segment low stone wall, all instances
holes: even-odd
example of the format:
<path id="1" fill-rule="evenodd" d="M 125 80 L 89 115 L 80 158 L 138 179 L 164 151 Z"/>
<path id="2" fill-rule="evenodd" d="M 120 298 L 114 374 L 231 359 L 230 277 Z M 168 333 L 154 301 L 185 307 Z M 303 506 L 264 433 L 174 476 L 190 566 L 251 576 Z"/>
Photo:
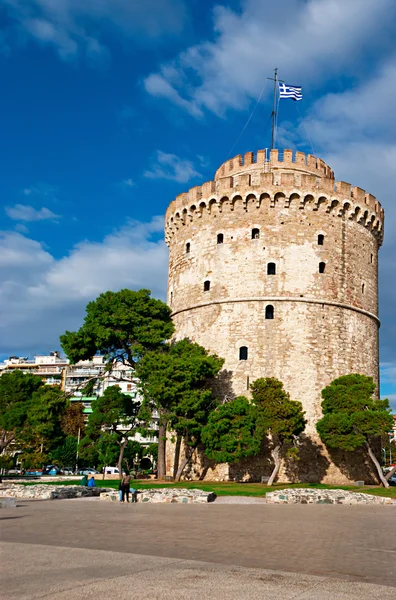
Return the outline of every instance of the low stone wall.
<path id="1" fill-rule="evenodd" d="M 294 489 L 285 489 L 266 493 L 266 503 L 273 504 L 346 504 L 350 505 L 355 504 L 396 504 L 396 501 L 391 498 L 381 497 L 363 493 L 346 491 L 339 489 L 334 489 L 328 490 L 322 489 L 318 490 L 293 488 Z"/>
<path id="2" fill-rule="evenodd" d="M 215 493 L 207 492 L 197 489 L 156 488 L 156 489 L 141 490 L 136 494 L 137 502 L 148 503 L 204 503 L 213 502 L 216 497 Z M 113 490 L 105 492 L 100 495 L 100 499 L 106 501 L 119 501 L 119 496 L 118 491 Z"/>
<path id="3" fill-rule="evenodd" d="M 53 485 L 36 485 L 26 486 L 15 484 L 4 484 L 0 486 L 0 497 L 11 497 L 16 498 L 44 500 L 49 499 L 68 499 L 86 497 L 98 497 L 104 491 L 110 491 L 106 488 L 91 488 L 80 486 L 65 486 L 65 487 Z"/>

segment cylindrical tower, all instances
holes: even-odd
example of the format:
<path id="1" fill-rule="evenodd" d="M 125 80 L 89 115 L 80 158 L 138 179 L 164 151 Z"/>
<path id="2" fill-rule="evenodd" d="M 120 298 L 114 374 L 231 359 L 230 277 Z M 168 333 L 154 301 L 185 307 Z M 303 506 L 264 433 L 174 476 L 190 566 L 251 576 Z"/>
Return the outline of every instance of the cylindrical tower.
<path id="1" fill-rule="evenodd" d="M 335 182 L 333 172 L 321 159 L 299 152 L 272 150 L 269 156 L 261 150 L 228 160 L 216 172 L 215 179 L 178 196 L 169 206 L 166 215 L 166 241 L 170 249 L 168 302 L 172 310 L 178 339 L 188 337 L 225 359 L 222 396 L 248 395 L 249 384 L 259 377 L 274 376 L 283 382 L 292 399 L 300 400 L 306 413 L 308 434 L 315 439 L 315 424 L 321 415 L 321 390 L 339 375 L 360 373 L 372 376 L 378 384 L 378 295 L 377 290 L 378 250 L 383 238 L 383 209 L 373 196 L 345 182 Z"/>

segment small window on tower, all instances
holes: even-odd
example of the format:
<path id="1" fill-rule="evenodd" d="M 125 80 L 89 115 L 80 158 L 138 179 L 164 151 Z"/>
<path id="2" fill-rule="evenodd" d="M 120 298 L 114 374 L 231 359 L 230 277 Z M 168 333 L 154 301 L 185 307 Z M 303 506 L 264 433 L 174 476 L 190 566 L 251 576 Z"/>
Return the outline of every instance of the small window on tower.
<path id="1" fill-rule="evenodd" d="M 365 291 L 365 285 L 366 284 L 362 283 L 362 288 L 361 286 L 362 292 L 363 295 Z"/>
<path id="2" fill-rule="evenodd" d="M 220 234 L 217 234 L 217 244 L 223 244 L 224 238 L 224 237 L 222 233 L 218 233 Z"/>
<path id="3" fill-rule="evenodd" d="M 247 360 L 248 358 L 248 347 L 244 346 L 241 346 L 239 350 L 239 360 Z"/>
<path id="4" fill-rule="evenodd" d="M 324 273 L 325 271 L 326 263 L 322 262 L 320 262 L 319 265 L 319 273 Z"/>
<path id="5" fill-rule="evenodd" d="M 371 265 L 373 262 L 373 254 L 371 254 L 370 259 Z"/>
<path id="6" fill-rule="evenodd" d="M 268 319 L 274 319 L 274 309 L 273 305 L 267 305 L 265 309 L 265 318 Z"/>
<path id="7" fill-rule="evenodd" d="M 210 281 L 208 280 L 207 279 L 204 283 L 204 291 L 209 291 L 210 289 Z"/>
<path id="8" fill-rule="evenodd" d="M 318 245 L 324 245 L 324 236 L 323 234 L 319 234 L 318 237 Z"/>
<path id="9" fill-rule="evenodd" d="M 260 237 L 260 230 L 257 228 L 253 228 L 252 231 L 251 238 L 254 239 L 259 239 Z"/>
<path id="10" fill-rule="evenodd" d="M 276 273 L 276 264 L 272 262 L 271 262 L 267 264 L 267 274 L 270 275 L 275 275 Z"/>
<path id="11" fill-rule="evenodd" d="M 190 242 L 189 242 L 187 243 L 186 244 L 186 253 L 190 253 Z"/>

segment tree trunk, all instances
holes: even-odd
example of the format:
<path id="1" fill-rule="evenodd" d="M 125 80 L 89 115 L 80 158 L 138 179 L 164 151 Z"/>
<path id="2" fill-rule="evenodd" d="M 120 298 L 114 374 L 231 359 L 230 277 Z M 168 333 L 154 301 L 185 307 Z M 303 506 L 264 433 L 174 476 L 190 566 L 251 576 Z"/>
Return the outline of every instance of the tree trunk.
<path id="1" fill-rule="evenodd" d="M 280 449 L 281 447 L 279 443 L 278 445 L 274 447 L 271 451 L 271 455 L 274 461 L 275 465 L 268 482 L 267 486 L 272 486 L 273 483 L 279 471 L 281 464 L 280 453 Z"/>
<path id="2" fill-rule="evenodd" d="M 388 482 L 390 478 L 394 473 L 396 473 L 396 466 L 394 467 L 386 474 L 385 478 Z"/>
<path id="3" fill-rule="evenodd" d="M 195 449 L 190 446 L 189 447 L 186 443 L 185 446 L 185 456 L 181 462 L 175 476 L 175 481 L 180 481 L 181 476 L 185 468 L 190 462 L 192 458 L 193 453 Z"/>
<path id="4" fill-rule="evenodd" d="M 15 436 L 15 434 L 13 433 L 11 433 L 9 438 L 7 438 L 7 434 L 4 430 L 3 432 L 0 440 L 0 455 L 6 447 L 14 440 Z"/>
<path id="5" fill-rule="evenodd" d="M 182 438 L 181 436 L 178 436 L 176 441 L 175 450 L 174 461 L 173 472 L 173 476 L 175 480 L 177 475 L 179 464 L 180 457 L 180 453 Z"/>
<path id="6" fill-rule="evenodd" d="M 120 451 L 118 460 L 117 465 L 118 471 L 119 469 L 119 479 L 122 479 L 122 463 L 124 452 L 129 440 L 126 438 L 120 445 Z"/>
<path id="7" fill-rule="evenodd" d="M 165 420 L 161 417 L 159 426 L 158 449 L 158 462 L 157 466 L 158 474 L 158 480 L 164 480 L 166 473 L 166 436 L 167 424 Z"/>
<path id="8" fill-rule="evenodd" d="M 368 442 L 366 442 L 366 444 L 370 458 L 374 464 L 376 468 L 378 475 L 380 481 L 385 488 L 389 488 L 389 484 L 387 480 L 383 474 L 381 466 L 376 457 Z"/>

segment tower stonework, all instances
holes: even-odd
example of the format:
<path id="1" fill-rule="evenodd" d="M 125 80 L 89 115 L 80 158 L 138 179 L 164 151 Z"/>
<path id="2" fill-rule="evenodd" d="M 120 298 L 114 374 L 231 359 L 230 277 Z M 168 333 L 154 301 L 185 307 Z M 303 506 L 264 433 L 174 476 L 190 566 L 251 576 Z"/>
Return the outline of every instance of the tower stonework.
<path id="1" fill-rule="evenodd" d="M 351 373 L 371 375 L 378 384 L 378 251 L 383 239 L 384 211 L 374 196 L 345 182 L 335 182 L 333 171 L 321 159 L 299 152 L 272 150 L 268 158 L 264 150 L 259 150 L 256 155 L 250 152 L 226 161 L 216 172 L 215 179 L 179 195 L 169 206 L 166 213 L 165 239 L 170 251 L 169 266 L 168 303 L 172 310 L 177 339 L 189 338 L 225 359 L 224 372 L 219 380 L 220 399 L 226 400 L 238 395 L 249 395 L 249 384 L 259 377 L 277 377 L 293 399 L 300 400 L 306 413 L 307 424 L 306 437 L 312 448 L 305 465 L 300 466 L 300 477 L 340 483 L 359 477 L 359 470 L 348 467 L 344 456 L 331 457 L 318 440 L 315 424 L 321 416 L 321 390 L 338 376 Z M 244 465 L 244 478 L 256 478 L 265 473 L 265 461 L 252 460 Z M 280 475 L 285 481 L 291 477 L 284 469 Z"/>

